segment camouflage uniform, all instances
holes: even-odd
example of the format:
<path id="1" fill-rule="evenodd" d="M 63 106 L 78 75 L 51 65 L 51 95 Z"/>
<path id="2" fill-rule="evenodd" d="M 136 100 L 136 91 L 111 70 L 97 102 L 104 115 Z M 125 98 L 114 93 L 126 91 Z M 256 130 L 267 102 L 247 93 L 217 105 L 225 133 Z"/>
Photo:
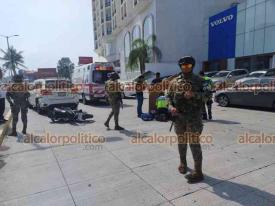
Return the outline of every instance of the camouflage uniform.
<path id="1" fill-rule="evenodd" d="M 198 76 L 191 73 L 186 75 L 181 74 L 172 81 L 170 87 L 168 91 L 168 96 L 170 100 L 170 104 L 177 109 L 178 114 L 175 119 L 175 131 L 178 137 L 178 148 L 180 156 L 181 164 L 179 170 L 183 169 L 181 173 L 185 174 L 187 171 L 187 162 L 186 160 L 187 146 L 188 142 L 192 153 L 195 164 L 195 169 L 202 175 L 201 171 L 202 157 L 202 152 L 199 137 L 202 133 L 203 127 L 201 115 L 201 110 L 203 101 L 202 99 L 203 95 L 202 90 L 202 79 Z M 188 90 L 194 93 L 194 97 L 187 99 L 184 96 L 184 92 Z"/>
<path id="2" fill-rule="evenodd" d="M 108 99 L 110 104 L 112 108 L 112 110 L 108 117 L 108 118 L 105 123 L 105 126 L 109 127 L 109 123 L 112 117 L 114 116 L 115 125 L 115 129 L 119 127 L 119 116 L 120 108 L 122 100 L 121 97 L 120 84 L 115 80 L 111 80 L 113 79 L 109 80 L 108 80 L 105 85 L 105 89 L 108 95 Z"/>
<path id="3" fill-rule="evenodd" d="M 13 118 L 12 125 L 12 134 L 15 135 L 16 135 L 16 127 L 18 120 L 18 115 L 21 110 L 21 117 L 23 125 L 23 129 L 22 133 L 25 134 L 26 134 L 27 124 L 27 115 L 29 104 L 28 98 L 30 97 L 30 93 L 27 90 L 27 86 L 23 83 L 14 83 L 9 89 L 6 95 L 6 97 L 11 106 L 12 118 Z"/>

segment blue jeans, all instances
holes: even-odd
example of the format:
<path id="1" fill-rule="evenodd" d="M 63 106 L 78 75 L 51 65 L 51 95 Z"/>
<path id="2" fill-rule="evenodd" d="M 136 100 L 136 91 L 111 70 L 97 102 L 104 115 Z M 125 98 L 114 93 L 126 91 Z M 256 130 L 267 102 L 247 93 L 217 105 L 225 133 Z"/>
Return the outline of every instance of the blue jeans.
<path id="1" fill-rule="evenodd" d="M 143 94 L 138 94 L 136 95 L 137 103 L 137 113 L 138 117 L 140 117 L 142 113 L 142 109 L 143 101 L 144 99 Z"/>

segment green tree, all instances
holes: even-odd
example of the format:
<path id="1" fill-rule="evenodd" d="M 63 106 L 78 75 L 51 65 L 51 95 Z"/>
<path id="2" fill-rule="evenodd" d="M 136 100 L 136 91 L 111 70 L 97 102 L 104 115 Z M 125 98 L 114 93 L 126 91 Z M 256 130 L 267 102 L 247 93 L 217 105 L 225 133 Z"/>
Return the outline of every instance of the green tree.
<path id="1" fill-rule="evenodd" d="M 71 80 L 72 74 L 74 69 L 74 65 L 71 61 L 70 58 L 66 57 L 62 57 L 64 58 L 61 58 L 58 62 L 57 66 L 58 76 L 61 77 L 67 78 Z"/>
<path id="2" fill-rule="evenodd" d="M 156 37 L 157 36 L 153 35 L 146 40 L 140 39 L 136 39 L 132 44 L 132 49 L 129 55 L 129 58 L 127 67 L 128 67 L 132 70 L 135 68 L 139 67 L 141 74 L 145 72 L 145 64 L 151 62 L 156 58 L 158 62 L 162 57 L 162 54 L 160 50 L 156 45 L 155 47 L 156 41 Z"/>
<path id="3" fill-rule="evenodd" d="M 24 59 L 22 55 L 23 52 L 21 51 L 17 52 L 17 51 L 14 47 L 10 47 L 7 51 L 5 51 L 1 49 L 1 52 L 5 55 L 2 57 L 0 57 L 0 60 L 4 61 L 3 67 L 7 70 L 13 71 L 11 72 L 13 73 L 11 74 L 16 75 L 16 69 L 20 66 L 25 68 L 27 67 L 23 65 L 24 61 Z"/>

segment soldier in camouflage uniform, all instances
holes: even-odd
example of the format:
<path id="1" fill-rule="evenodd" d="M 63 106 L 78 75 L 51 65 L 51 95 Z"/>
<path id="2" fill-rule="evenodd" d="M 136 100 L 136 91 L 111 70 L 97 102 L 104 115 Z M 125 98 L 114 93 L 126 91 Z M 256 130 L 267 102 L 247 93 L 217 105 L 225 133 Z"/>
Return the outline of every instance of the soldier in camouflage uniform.
<path id="1" fill-rule="evenodd" d="M 112 108 L 112 110 L 108 117 L 107 121 L 103 124 L 108 128 L 109 128 L 109 123 L 112 117 L 113 116 L 114 116 L 115 126 L 114 130 L 124 130 L 124 128 L 120 127 L 119 124 L 119 116 L 120 108 L 122 104 L 122 99 L 121 95 L 120 86 L 119 81 L 118 83 L 119 76 L 116 72 L 112 72 L 110 76 L 110 80 L 107 81 L 105 87 L 105 89 L 108 95 L 108 99 L 110 104 Z"/>
<path id="2" fill-rule="evenodd" d="M 27 123 L 27 114 L 29 105 L 29 101 L 28 98 L 30 97 L 30 93 L 28 91 L 26 86 L 23 82 L 23 77 L 19 75 L 15 75 L 13 78 L 13 83 L 8 90 L 7 94 L 6 95 L 7 100 L 10 104 L 12 115 L 13 120 L 12 123 L 12 130 L 11 134 L 8 135 L 13 136 L 17 136 L 17 132 L 16 127 L 18 120 L 18 115 L 21 110 L 21 117 L 23 124 L 23 128 L 22 133 L 26 135 Z"/>
<path id="3" fill-rule="evenodd" d="M 168 91 L 168 95 L 170 102 L 169 110 L 174 118 L 175 131 L 178 137 L 178 146 L 180 157 L 180 164 L 178 169 L 180 173 L 185 174 L 187 173 L 187 163 L 186 158 L 187 148 L 187 144 L 189 144 L 193 156 L 194 162 L 194 166 L 195 170 L 190 174 L 185 176 L 187 177 L 189 183 L 195 183 L 203 180 L 202 165 L 202 152 L 199 137 L 201 135 L 203 128 L 202 120 L 201 116 L 202 100 L 203 95 L 202 90 L 202 78 L 192 73 L 195 65 L 195 61 L 193 57 L 188 56 L 180 59 L 179 61 L 179 65 L 182 71 L 182 73 L 174 79 L 173 79 L 171 83 Z"/>

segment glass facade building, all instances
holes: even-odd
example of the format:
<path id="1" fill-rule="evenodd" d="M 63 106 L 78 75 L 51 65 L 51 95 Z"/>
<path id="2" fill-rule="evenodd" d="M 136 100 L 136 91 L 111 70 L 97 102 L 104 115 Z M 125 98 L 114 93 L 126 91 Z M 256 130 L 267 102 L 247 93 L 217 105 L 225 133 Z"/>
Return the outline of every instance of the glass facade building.
<path id="1" fill-rule="evenodd" d="M 249 56 L 253 55 L 257 55 L 265 53 L 275 53 L 275 0 L 249 0 L 246 2 L 239 5 L 238 4 L 237 24 L 236 49 L 236 57 Z"/>
<path id="2" fill-rule="evenodd" d="M 275 0 L 249 0 L 237 5 L 236 26 L 235 57 L 224 56 L 223 58 L 216 59 L 212 60 L 210 57 L 206 63 L 208 70 L 214 70 L 218 68 L 223 68 L 232 69 L 241 68 L 245 68 L 251 71 L 264 69 L 268 69 L 274 67 L 275 57 Z M 226 26 L 225 29 L 227 29 L 230 34 L 232 33 L 232 28 L 227 28 L 230 26 Z M 229 60 L 234 62 L 232 68 L 228 65 Z M 225 39 L 219 43 L 224 45 L 223 41 L 228 41 Z M 227 11 L 224 11 L 219 14 L 223 15 Z M 209 28 L 211 28 L 211 21 L 209 21 Z M 209 31 L 209 35 L 211 35 L 211 31 Z M 222 19 L 227 16 L 223 16 Z M 209 51 L 214 51 L 210 49 Z M 222 35 L 222 32 L 219 34 Z M 210 19 L 214 17 L 210 17 Z"/>

